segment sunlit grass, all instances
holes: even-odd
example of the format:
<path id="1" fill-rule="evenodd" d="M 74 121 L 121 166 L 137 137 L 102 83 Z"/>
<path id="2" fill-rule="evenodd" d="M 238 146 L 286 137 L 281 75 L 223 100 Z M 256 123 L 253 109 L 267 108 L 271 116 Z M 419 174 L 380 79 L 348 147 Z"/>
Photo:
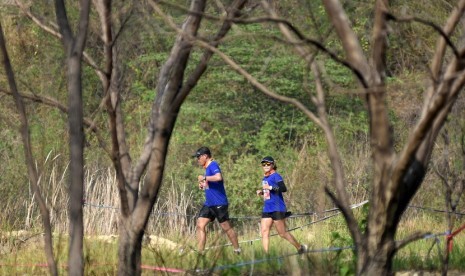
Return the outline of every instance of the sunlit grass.
<path id="1" fill-rule="evenodd" d="M 270 251 L 267 256 L 263 251 L 258 229 L 258 221 L 235 223 L 242 250 L 242 255 L 235 255 L 229 242 L 216 223 L 209 226 L 207 249 L 202 255 L 197 252 L 195 234 L 181 235 L 175 232 L 169 237 L 145 239 L 142 258 L 143 274 L 164 273 L 175 273 L 181 271 L 197 274 L 213 271 L 222 275 L 238 275 L 253 274 L 258 275 L 276 273 L 284 274 L 300 269 L 303 274 L 320 272 L 337 275 L 354 269 L 354 258 L 352 250 L 345 247 L 352 245 L 350 236 L 340 215 L 314 224 L 310 223 L 318 218 L 288 218 L 288 227 L 299 241 L 308 245 L 311 252 L 304 255 L 295 255 L 295 248 L 275 234 L 270 240 Z M 396 254 L 393 266 L 395 271 L 415 269 L 439 271 L 441 267 L 441 254 L 444 254 L 446 238 L 444 234 L 446 227 L 438 215 L 425 213 L 418 213 L 401 222 L 397 237 L 401 240 L 416 232 L 438 234 L 408 244 Z M 0 275 L 48 275 L 48 269 L 42 265 L 46 264 L 41 234 L 20 243 L 19 238 L 4 242 L 0 271 Z M 84 241 L 85 275 L 117 275 L 117 236 L 94 236 L 88 235 Z M 455 236 L 449 266 L 451 270 L 465 271 L 465 257 L 462 253 L 465 245 L 465 233 L 460 233 Z M 55 235 L 55 251 L 61 275 L 67 274 L 67 235 Z M 5 254 L 7 247 L 10 252 Z"/>

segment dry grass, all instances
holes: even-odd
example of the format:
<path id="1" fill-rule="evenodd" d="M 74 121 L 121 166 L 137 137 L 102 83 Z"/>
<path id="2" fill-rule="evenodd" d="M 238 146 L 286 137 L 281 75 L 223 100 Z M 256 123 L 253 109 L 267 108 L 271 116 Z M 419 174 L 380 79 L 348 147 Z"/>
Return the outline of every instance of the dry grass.
<path id="1" fill-rule="evenodd" d="M 264 254 L 262 248 L 258 230 L 252 227 L 238 228 L 240 242 L 251 241 L 241 244 L 243 251 L 240 259 L 232 254 L 232 247 L 222 247 L 229 242 L 216 224 L 212 224 L 208 233 L 207 247 L 212 247 L 203 258 L 190 249 L 195 248 L 195 235 L 180 235 L 167 229 L 160 229 L 159 233 L 172 233 L 165 235 L 146 234 L 143 244 L 143 263 L 150 266 L 159 267 L 168 267 L 188 269 L 195 267 L 201 268 L 215 266 L 219 266 L 251 261 L 259 261 L 267 258 Z M 288 219 L 289 228 L 308 225 L 293 231 L 293 235 L 300 241 L 309 245 L 309 249 L 317 251 L 302 259 L 285 258 L 269 267 L 260 264 L 233 269 L 234 273 L 254 270 L 259 271 L 270 269 L 284 273 L 289 272 L 288 268 L 297 265 L 304 271 L 332 271 L 337 274 L 338 267 L 351 262 L 352 258 L 351 250 L 345 250 L 339 255 L 335 252 L 325 252 L 321 249 L 347 246 L 351 244 L 349 235 L 341 216 L 336 216 L 330 219 L 311 225 L 306 224 L 318 218 L 314 217 Z M 42 234 L 26 231 L 12 231 L 7 233 L 3 232 L 0 238 L 3 251 L 1 255 L 3 264 L 39 264 L 44 262 Z M 410 267 L 417 270 L 404 270 L 397 275 L 436 275 L 417 267 L 423 263 L 432 263 L 427 267 L 437 271 L 441 268 L 435 264 L 439 258 L 437 247 L 444 249 L 445 236 L 438 236 L 437 240 L 432 238 L 416 241 L 403 248 L 396 256 L 396 267 Z M 116 269 L 117 247 L 117 234 L 91 234 L 87 233 L 85 239 L 86 268 L 98 274 L 114 274 Z M 402 220 L 398 233 L 398 239 L 402 239 L 416 232 L 422 231 L 436 233 L 443 231 L 445 226 L 434 214 L 409 209 L 406 219 Z M 294 252 L 294 248 L 290 244 L 276 236 L 270 239 L 271 256 L 281 256 Z M 56 233 L 55 238 L 55 246 L 60 265 L 66 264 L 67 254 L 67 235 Z M 465 232 L 457 235 L 454 240 L 455 251 L 450 255 L 454 258 L 461 254 L 459 249 L 465 247 Z M 0 268 L 0 273 L 31 273 L 32 268 L 16 268 Z M 165 216 L 164 220 L 173 220 L 162 225 L 171 225 L 178 220 L 177 216 Z M 257 222 L 252 220 L 247 223 L 254 224 Z M 335 239 L 334 233 L 338 233 L 339 237 Z M 455 263 L 452 269 L 459 269 Z M 34 274 L 40 269 L 35 267 Z M 107 264 L 104 268 L 99 264 Z M 153 226 L 154 232 L 157 228 Z"/>
<path id="2" fill-rule="evenodd" d="M 144 240 L 144 249 L 150 257 L 146 257 L 149 263 L 156 263 L 160 260 L 174 266 L 183 266 L 196 265 L 195 260 L 198 256 L 191 249 L 196 247 L 193 201 L 193 189 L 186 184 L 172 180 L 174 176 L 163 186 L 164 194 L 157 202 L 150 217 Z M 114 175 L 111 169 L 94 169 L 85 171 L 85 199 L 84 212 L 86 257 L 90 263 L 116 262 L 117 250 L 118 195 Z M 60 156 L 49 156 L 43 166 L 43 176 L 40 183 L 51 212 L 52 222 L 55 232 L 57 253 L 61 263 L 66 263 L 68 222 L 66 178 L 67 168 L 60 168 Z M 22 206 L 27 214 L 23 230 L 0 232 L 0 257 L 8 256 L 4 261 L 21 262 L 30 259 L 34 262 L 43 262 L 44 258 L 40 218 L 33 195 Z M 350 245 L 350 238 L 342 217 L 338 216 L 310 226 L 310 222 L 325 216 L 321 213 L 312 217 L 289 219 L 288 224 L 289 228 L 308 225 L 292 232 L 298 240 L 309 245 L 311 249 L 320 249 Z M 316 171 L 312 164 L 317 163 L 323 169 L 327 164 L 322 155 L 310 156 L 306 149 L 302 149 L 294 170 L 287 175 L 291 193 L 286 196 L 294 198 L 300 196 L 317 200 L 314 204 L 316 211 L 322 211 L 329 203 L 318 189 L 311 195 L 298 193 L 305 188 L 297 186 L 316 175 L 308 173 Z M 416 232 L 440 233 L 446 230 L 444 215 L 411 209 L 408 209 L 400 225 L 397 235 L 400 240 Z M 365 161 L 347 163 L 349 189 L 353 201 L 358 202 L 366 197 L 366 169 L 369 165 L 369 154 L 365 149 L 359 148 L 350 153 L 354 159 Z M 243 244 L 243 260 L 262 258 L 262 250 L 259 238 L 258 220 L 243 220 L 235 225 L 240 241 L 254 240 Z M 444 237 L 438 237 L 439 243 L 430 250 L 435 240 L 431 239 L 414 242 L 402 250 L 396 255 L 408 265 L 413 255 L 416 261 L 430 261 L 438 258 L 436 247 L 444 248 Z M 352 254 L 346 254 L 342 257 L 334 253 L 315 253 L 312 262 L 316 262 L 320 268 L 334 265 L 338 258 L 344 258 L 344 262 L 349 262 Z M 218 246 L 230 243 L 215 222 L 209 226 L 207 247 Z M 291 252 L 293 248 L 278 238 L 272 238 L 271 247 L 277 256 Z M 454 240 L 455 248 L 462 248 L 465 244 L 465 232 L 459 234 Z M 237 262 L 230 254 L 230 246 L 221 252 L 225 262 Z M 14 216 L 17 207 L 10 206 L 5 210 Z M 327 176 L 327 171 L 320 171 L 319 177 Z M 342 238 L 334 239 L 333 233 L 338 233 Z M 464 223 L 462 218 L 458 219 L 457 226 Z M 317 183 L 326 182 L 321 178 Z M 364 215 L 357 211 L 357 216 Z"/>
<path id="3" fill-rule="evenodd" d="M 267 258 L 263 253 L 260 240 L 242 244 L 243 252 L 240 260 L 232 254 L 232 247 L 220 247 L 228 242 L 221 230 L 214 226 L 208 234 L 207 246 L 221 245 L 210 249 L 200 264 L 199 257 L 191 248 L 195 247 L 195 237 L 186 237 L 147 235 L 143 244 L 144 252 L 143 263 L 148 265 L 181 268 L 218 266 Z M 294 265 L 297 261 L 303 270 L 320 271 L 327 269 L 337 271 L 338 265 L 350 262 L 352 257 L 350 250 L 345 250 L 343 254 L 339 255 L 335 252 L 318 252 L 321 249 L 339 247 L 350 245 L 350 239 L 334 239 L 333 233 L 338 233 L 342 237 L 349 237 L 343 221 L 339 215 L 331 219 L 293 231 L 293 235 L 300 241 L 309 245 L 309 249 L 317 251 L 308 255 L 306 261 L 285 258 L 273 268 L 285 271 L 287 265 Z M 43 243 L 41 234 L 24 231 L 2 233 L 1 239 L 2 245 L 9 244 L 9 252 L 1 254 L 4 263 L 26 264 L 43 263 L 45 259 L 43 251 Z M 112 264 L 112 266 L 100 269 L 114 271 L 117 253 L 117 235 L 86 235 L 85 241 L 86 263 L 90 269 L 99 264 Z M 397 267 L 401 262 L 401 267 L 407 267 L 418 268 L 410 262 L 433 262 L 438 259 L 437 246 L 443 249 L 445 240 L 444 236 L 438 236 L 439 243 L 433 239 L 425 239 L 414 242 L 403 249 L 396 255 L 397 261 Z M 444 225 L 440 223 L 432 223 L 432 218 L 427 214 L 417 216 L 411 216 L 408 220 L 402 221 L 399 231 L 399 236 L 405 237 L 415 232 L 422 231 L 440 232 Z M 281 256 L 294 252 L 294 248 L 285 241 L 276 236 L 271 238 L 270 248 L 272 256 Z M 61 264 L 66 264 L 66 252 L 67 235 L 57 234 L 55 238 L 57 253 Z M 459 233 L 454 240 L 455 250 L 452 254 L 452 259 L 461 253 L 457 250 L 465 245 L 465 233 Z M 437 275 L 422 269 L 400 272 L 396 275 Z M 260 235 L 254 231 L 245 233 L 239 237 L 240 241 L 252 240 Z M 309 219 L 305 218 L 289 220 L 289 226 L 293 227 L 306 224 Z M 240 271 L 250 271 L 251 266 L 244 266 Z M 258 263 L 255 269 L 264 269 Z"/>

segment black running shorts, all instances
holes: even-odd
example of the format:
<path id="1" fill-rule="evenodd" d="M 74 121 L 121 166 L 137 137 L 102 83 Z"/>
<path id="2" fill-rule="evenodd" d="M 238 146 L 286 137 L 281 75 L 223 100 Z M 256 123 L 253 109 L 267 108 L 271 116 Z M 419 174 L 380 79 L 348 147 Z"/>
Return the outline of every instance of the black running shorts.
<path id="1" fill-rule="evenodd" d="M 281 212 L 278 211 L 274 212 L 263 212 L 262 214 L 262 218 L 272 218 L 274 220 L 280 220 L 284 219 L 288 217 L 293 213 L 289 212 Z"/>
<path id="2" fill-rule="evenodd" d="M 216 217 L 219 223 L 225 222 L 225 221 L 229 220 L 228 205 L 220 205 L 218 206 L 203 206 L 198 215 L 198 217 L 207 218 L 208 218 L 212 221 L 214 221 Z"/>

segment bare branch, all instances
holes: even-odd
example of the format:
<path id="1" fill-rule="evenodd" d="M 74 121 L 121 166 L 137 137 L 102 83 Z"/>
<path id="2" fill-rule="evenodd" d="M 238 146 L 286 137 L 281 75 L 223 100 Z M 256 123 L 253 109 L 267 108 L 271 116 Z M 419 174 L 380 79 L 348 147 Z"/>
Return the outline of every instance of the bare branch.
<path id="1" fill-rule="evenodd" d="M 462 127 L 461 141 L 460 145 L 461 145 L 462 158 L 464 162 L 465 160 L 465 128 Z M 464 165 L 465 167 L 465 162 Z"/>
<path id="2" fill-rule="evenodd" d="M 363 80 L 362 85 L 366 88 L 370 78 L 366 76 L 371 76 L 371 69 L 365 57 L 362 49 L 359 43 L 356 35 L 350 27 L 350 23 L 339 1 L 335 0 L 324 0 L 323 3 L 330 19 L 332 23 L 335 28 L 336 32 L 341 40 L 346 54 L 351 65 L 357 69 L 361 73 Z"/>
<path id="3" fill-rule="evenodd" d="M 325 134 L 328 145 L 328 150 L 335 181 L 335 186 L 338 192 L 337 200 L 339 201 L 341 208 L 346 208 L 343 212 L 353 237 L 357 244 L 361 244 L 361 235 L 357 225 L 357 223 L 350 208 L 347 207 L 350 205 L 346 188 L 345 178 L 340 155 L 338 151 L 335 138 L 327 117 L 325 106 L 323 85 L 322 85 L 319 68 L 313 60 L 314 56 L 304 47 L 297 45 L 296 44 L 295 49 L 298 54 L 305 59 L 308 65 L 310 65 L 315 77 L 316 91 L 317 96 L 311 98 L 317 107 L 318 115 L 320 124 Z M 299 38 L 295 38 L 288 25 L 284 24 L 279 24 L 280 31 L 290 43 L 294 43 Z M 261 2 L 261 3 L 265 10 L 267 10 L 272 19 L 276 19 L 278 16 L 265 0 Z M 307 112 L 311 112 L 309 109 Z"/>
<path id="4" fill-rule="evenodd" d="M 67 115 L 68 113 L 68 107 L 55 99 L 49 97 L 43 96 L 39 96 L 36 94 L 31 94 L 19 93 L 19 96 L 25 99 L 31 100 L 31 101 L 47 105 L 48 106 L 56 108 L 62 112 Z M 106 152 L 111 156 L 110 152 L 106 146 L 105 140 L 100 134 L 101 130 L 97 126 L 93 120 L 88 118 L 84 118 L 84 123 L 89 130 L 93 132 L 99 142 L 99 144 L 105 152 Z M 0 92 L 9 95 L 13 95 L 13 93 L 7 90 L 0 88 Z"/>
<path id="5" fill-rule="evenodd" d="M 128 14 L 124 19 L 119 29 L 117 30 L 113 40 L 111 43 L 110 47 L 114 47 L 114 44 L 117 42 L 120 35 L 125 28 L 126 24 L 128 23 L 130 18 L 132 17 L 134 10 L 135 9 L 131 9 L 131 10 Z"/>
<path id="6" fill-rule="evenodd" d="M 464 65 L 461 57 L 460 60 L 454 59 L 449 63 L 439 84 L 430 89 L 437 89 L 433 92 L 426 95 L 432 97 L 425 100 L 425 105 L 422 112 L 422 116 L 416 126 L 409 138 L 404 148 L 400 154 L 392 179 L 393 183 L 401 184 L 400 178 L 404 176 L 412 160 L 422 164 L 423 168 L 426 169 L 427 163 L 430 157 L 433 147 L 432 145 L 444 123 L 455 101 L 465 82 Z M 403 200 L 409 201 L 418 187 L 412 187 L 412 191 L 402 193 Z M 460 51 L 460 57 L 464 56 L 465 48 Z"/>
<path id="7" fill-rule="evenodd" d="M 320 120 L 299 101 L 288 97 L 277 94 L 261 83 L 235 62 L 228 56 L 216 48 L 207 43 L 200 40 L 197 40 L 193 37 L 187 34 L 182 32 L 170 18 L 165 15 L 160 14 L 169 25 L 173 29 L 177 32 L 181 34 L 185 37 L 189 39 L 195 44 L 201 47 L 209 50 L 216 54 L 221 58 L 234 70 L 247 79 L 251 84 L 253 86 L 261 91 L 268 96 L 286 103 L 292 104 L 302 111 L 313 121 L 318 125 L 321 126 Z"/>
<path id="8" fill-rule="evenodd" d="M 361 83 L 363 87 L 367 87 L 367 83 L 363 76 L 362 72 L 356 67 L 349 62 L 341 58 L 336 54 L 325 47 L 320 41 L 308 38 L 304 35 L 291 23 L 287 20 L 280 18 L 274 17 L 270 18 L 266 17 L 264 18 L 236 19 L 233 20 L 234 23 L 240 23 L 247 24 L 264 22 L 268 22 L 275 23 L 279 25 L 284 25 L 291 31 L 295 34 L 298 39 L 291 42 L 289 40 L 286 42 L 297 46 L 299 45 L 310 44 L 312 45 L 326 54 L 336 62 L 347 68 L 354 73 L 354 74 Z M 267 2 L 262 0 L 262 4 L 267 8 Z"/>
<path id="9" fill-rule="evenodd" d="M 207 68 L 208 62 L 213 55 L 213 52 L 207 49 L 206 49 L 201 57 L 200 62 L 183 85 L 178 94 L 173 104 L 174 106 L 178 106 L 184 101 L 188 94 L 196 84 Z M 236 0 L 227 8 L 226 13 L 226 17 L 221 28 L 211 42 L 209 43 L 212 47 L 217 48 L 221 39 L 223 39 L 232 27 L 232 19 L 238 16 L 240 11 L 243 7 L 247 1 L 245 0 Z M 154 8 L 160 15 L 161 11 L 154 5 Z"/>
<path id="10" fill-rule="evenodd" d="M 20 132 L 23 143 L 25 159 L 28 170 L 29 179 L 39 206 L 45 235 L 44 234 L 45 252 L 48 266 L 52 275 L 58 275 L 58 272 L 56 262 L 53 251 L 52 228 L 50 221 L 50 216 L 48 208 L 39 188 L 39 178 L 37 170 L 34 164 L 34 160 L 30 138 L 29 127 L 26 110 L 24 105 L 23 100 L 18 91 L 13 69 L 11 65 L 4 38 L 2 26 L 0 22 L 0 49 L 2 61 L 7 77 L 8 83 L 15 101 L 16 106 L 21 122 Z"/>
<path id="11" fill-rule="evenodd" d="M 420 18 L 414 16 L 404 17 L 397 17 L 390 13 L 386 13 L 387 19 L 393 21 L 401 23 L 410 22 L 417 22 L 422 24 L 433 28 L 442 38 L 446 43 L 452 50 L 455 57 L 459 59 L 459 53 L 457 49 L 453 43 L 450 39 L 448 34 L 439 26 L 433 22 L 431 21 Z"/>
<path id="12" fill-rule="evenodd" d="M 62 38 L 61 34 L 56 30 L 57 26 L 52 23 L 49 23 L 53 26 L 51 27 L 50 27 L 41 19 L 37 16 L 32 13 L 31 12 L 20 0 L 15 0 L 16 3 L 23 13 L 34 22 L 36 23 L 38 27 L 39 27 L 48 33 L 61 40 Z M 101 80 L 105 77 L 105 73 L 99 68 L 98 67 L 95 61 L 85 52 L 84 51 L 83 55 L 85 62 L 94 69 Z"/>
<path id="13" fill-rule="evenodd" d="M 433 169 L 437 176 L 441 179 L 442 183 L 448 186 L 447 184 L 448 182 L 446 176 L 443 174 L 441 172 L 438 168 L 437 166 L 433 166 Z"/>
<path id="14" fill-rule="evenodd" d="M 375 76 L 381 78 L 380 82 L 384 83 L 386 67 L 386 56 L 387 38 L 388 32 L 387 27 L 387 23 L 385 14 L 387 10 L 388 1 L 379 0 L 376 1 L 375 16 L 375 20 L 373 28 L 372 41 L 373 41 L 372 52 L 372 66 L 376 69 L 376 74 Z"/>
<path id="15" fill-rule="evenodd" d="M 77 35 L 73 36 L 66 10 L 64 0 L 55 0 L 55 11 L 60 31 L 62 37 L 61 41 L 66 55 L 66 69 L 69 113 L 68 113 L 70 162 L 69 191 L 69 220 L 70 224 L 69 229 L 70 241 L 68 250 L 69 256 L 68 262 L 69 268 L 73 275 L 82 275 L 84 271 L 83 242 L 84 231 L 83 222 L 83 207 L 82 202 L 84 194 L 84 142 L 83 119 L 82 78 L 82 60 L 83 52 L 87 35 L 87 29 L 89 21 L 90 4 L 90 0 L 80 0 L 80 11 Z"/>
<path id="16" fill-rule="evenodd" d="M 229 23 L 244 24 L 267 23 L 283 24 L 287 26 L 299 39 L 299 41 L 294 41 L 290 43 L 295 45 L 301 45 L 310 44 L 314 46 L 318 49 L 325 53 L 330 57 L 336 62 L 347 68 L 352 71 L 362 84 L 362 86 L 367 87 L 366 83 L 361 72 L 349 62 L 339 57 L 333 52 L 326 48 L 320 41 L 308 38 L 297 28 L 290 22 L 282 18 L 272 17 L 241 18 L 228 16 L 227 18 L 213 16 L 206 14 L 202 14 L 205 18 L 217 21 L 229 21 Z M 195 15 L 195 12 L 190 11 L 183 7 L 164 1 L 160 1 L 160 2 L 184 11 Z M 230 12 L 237 12 L 238 16 L 240 11 L 238 8 L 230 10 Z M 261 1 L 262 5 L 267 5 L 267 1 Z M 283 42 L 289 43 L 287 40 Z M 274 38 L 278 40 L 280 38 Z"/>
<path id="17" fill-rule="evenodd" d="M 24 14 L 26 15 L 42 29 L 49 33 L 58 38 L 61 38 L 61 34 L 57 31 L 56 30 L 56 26 L 53 27 L 55 28 L 52 28 L 48 26 L 42 21 L 45 21 L 41 19 L 37 16 L 33 15 L 23 2 L 19 0 L 15 0 L 15 2 Z"/>
<path id="18" fill-rule="evenodd" d="M 433 75 L 433 84 L 439 81 L 442 69 L 442 65 L 444 60 L 443 58 L 445 53 L 446 46 L 446 42 L 442 36 L 438 40 L 436 45 L 436 49 L 431 65 L 431 71 Z M 457 5 L 457 6 L 447 20 L 446 24 L 443 28 L 443 32 L 445 33 L 447 38 L 454 31 L 462 16 L 465 11 L 465 1 L 461 0 Z M 434 91 L 434 84 L 430 90 L 429 88 L 426 98 L 429 99 Z"/>
<path id="19" fill-rule="evenodd" d="M 444 122 L 450 109 L 454 99 L 456 98 L 465 80 L 465 73 L 463 72 L 457 75 L 457 70 L 462 70 L 456 66 L 458 61 L 453 61 L 447 68 L 446 73 L 437 89 L 435 96 L 430 99 L 428 105 L 424 107 L 421 118 L 409 138 L 409 139 L 399 157 L 399 167 L 405 167 L 411 157 L 415 152 L 418 160 L 422 162 L 427 159 L 430 154 L 432 149 L 431 144 Z M 431 134 L 428 139 L 424 139 L 430 134 Z"/>
<path id="20" fill-rule="evenodd" d="M 94 5 L 98 13 L 102 32 L 101 37 L 103 44 L 105 77 L 101 79 L 104 95 L 101 101 L 98 109 L 93 113 L 97 113 L 105 105 L 108 115 L 109 132 L 111 136 L 111 149 L 110 156 L 117 175 L 117 185 L 119 190 L 121 211 L 123 217 L 128 217 L 137 197 L 137 188 L 134 183 L 129 192 L 125 189 L 128 182 L 131 166 L 131 161 L 126 140 L 126 134 L 122 117 L 123 117 L 120 102 L 119 79 L 119 68 L 113 63 L 116 59 L 117 53 L 115 41 L 113 37 L 113 32 L 111 8 L 111 1 L 94 1 Z M 125 20 L 120 30 L 120 32 L 126 22 Z"/>
<path id="21" fill-rule="evenodd" d="M 418 240 L 423 239 L 431 234 L 430 232 L 426 232 L 420 233 L 422 232 L 418 232 L 411 235 L 405 239 L 401 241 L 396 242 L 396 247 L 395 251 L 397 251 L 404 247 L 410 243 Z"/>
<path id="22" fill-rule="evenodd" d="M 58 23 L 61 36 L 61 39 L 64 46 L 65 44 L 66 54 L 68 55 L 72 48 L 73 35 L 68 21 L 64 0 L 56 0 L 55 3 L 56 18 Z"/>

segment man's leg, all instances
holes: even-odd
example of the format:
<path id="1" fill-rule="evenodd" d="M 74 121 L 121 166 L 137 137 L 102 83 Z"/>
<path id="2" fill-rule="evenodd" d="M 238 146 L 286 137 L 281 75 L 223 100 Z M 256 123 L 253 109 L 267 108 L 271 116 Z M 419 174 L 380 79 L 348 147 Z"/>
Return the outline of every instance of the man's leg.
<path id="1" fill-rule="evenodd" d="M 197 220 L 197 230 L 198 248 L 199 252 L 203 252 L 206 242 L 206 226 L 211 220 L 208 218 L 199 217 Z"/>
<path id="2" fill-rule="evenodd" d="M 221 223 L 220 224 L 220 225 L 225 233 L 226 233 L 234 248 L 234 249 L 238 250 L 239 249 L 239 245 L 238 240 L 236 233 L 232 227 L 230 221 L 228 220 Z"/>

